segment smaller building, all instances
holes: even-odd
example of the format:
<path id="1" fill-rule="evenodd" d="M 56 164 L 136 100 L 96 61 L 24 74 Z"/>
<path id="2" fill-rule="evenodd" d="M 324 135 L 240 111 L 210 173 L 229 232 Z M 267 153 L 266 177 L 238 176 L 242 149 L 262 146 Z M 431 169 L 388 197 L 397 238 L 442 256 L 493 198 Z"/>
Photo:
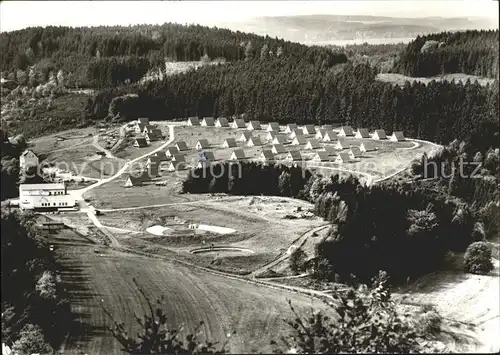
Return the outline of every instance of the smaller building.
<path id="1" fill-rule="evenodd" d="M 386 130 L 380 129 L 379 130 L 375 130 L 375 131 L 372 136 L 372 139 L 377 140 L 383 140 L 387 139 L 387 137 L 385 131 Z"/>
<path id="2" fill-rule="evenodd" d="M 319 141 L 316 139 L 309 139 L 307 143 L 304 148 L 304 149 L 311 150 L 315 149 L 319 149 L 320 147 Z"/>
<path id="3" fill-rule="evenodd" d="M 259 157 L 259 160 L 263 162 L 267 162 L 274 161 L 274 155 L 271 150 L 265 149 L 263 149 Z"/>
<path id="4" fill-rule="evenodd" d="M 187 120 L 187 126 L 200 126 L 200 122 L 198 118 L 199 117 L 189 117 Z"/>
<path id="5" fill-rule="evenodd" d="M 278 132 L 280 131 L 280 127 L 278 123 L 276 122 L 271 122 L 268 124 L 267 131 L 270 132 Z"/>
<path id="6" fill-rule="evenodd" d="M 148 125 L 150 124 L 149 119 L 145 117 L 140 117 L 142 118 L 138 118 L 137 121 L 138 124 Z"/>
<path id="7" fill-rule="evenodd" d="M 312 159 L 313 162 L 321 162 L 328 161 L 331 159 L 326 151 L 317 151 L 315 155 Z"/>
<path id="8" fill-rule="evenodd" d="M 146 133 L 144 136 L 144 137 L 146 140 L 149 146 L 149 144 L 153 141 L 157 141 L 161 139 L 155 135 L 151 132 L 150 133 Z"/>
<path id="9" fill-rule="evenodd" d="M 189 148 L 186 142 L 184 141 L 181 141 L 177 142 L 175 146 L 178 150 L 179 151 L 184 151 L 189 150 Z"/>
<path id="10" fill-rule="evenodd" d="M 332 146 L 330 145 L 328 145 L 324 147 L 324 151 L 330 156 L 333 156 L 337 154 L 337 153 L 336 149 Z"/>
<path id="11" fill-rule="evenodd" d="M 215 125 L 215 127 L 229 127 L 228 119 L 225 117 L 220 117 L 216 120 Z"/>
<path id="12" fill-rule="evenodd" d="M 244 120 L 245 119 L 237 118 L 232 122 L 232 127 L 235 128 L 246 128 L 246 124 Z"/>
<path id="13" fill-rule="evenodd" d="M 272 141 L 277 134 L 276 132 L 270 131 L 266 134 L 265 139 L 268 141 Z"/>
<path id="14" fill-rule="evenodd" d="M 315 137 L 317 139 L 321 139 L 321 140 L 323 139 L 323 135 L 326 133 L 326 129 L 321 128 L 316 132 Z"/>
<path id="15" fill-rule="evenodd" d="M 201 160 L 203 160 L 211 162 L 216 160 L 215 157 L 214 153 L 210 151 L 203 151 L 199 153 L 200 159 Z"/>
<path id="16" fill-rule="evenodd" d="M 285 133 L 291 133 L 298 128 L 297 124 L 293 123 L 286 125 Z"/>
<path id="17" fill-rule="evenodd" d="M 182 170 L 186 168 L 186 163 L 182 161 L 170 161 L 167 167 L 167 171 L 173 172 L 171 171 L 177 171 Z"/>
<path id="18" fill-rule="evenodd" d="M 253 120 L 254 121 L 250 121 L 248 125 L 248 130 L 261 130 L 261 126 L 259 121 Z"/>
<path id="19" fill-rule="evenodd" d="M 306 125 L 303 127 L 303 131 L 304 135 L 315 135 L 316 133 L 316 131 L 314 125 Z"/>
<path id="20" fill-rule="evenodd" d="M 361 158 L 362 157 L 362 153 L 359 147 L 351 147 L 348 153 L 350 158 L 350 159 L 355 160 L 353 159 Z"/>
<path id="21" fill-rule="evenodd" d="M 237 142 L 236 142 L 235 138 L 226 138 L 222 144 L 222 147 L 227 148 L 235 147 L 237 146 Z"/>
<path id="22" fill-rule="evenodd" d="M 401 141 L 405 141 L 405 138 L 402 131 L 394 131 L 392 135 L 390 136 L 389 140 L 392 141 L 397 142 Z"/>
<path id="23" fill-rule="evenodd" d="M 174 154 L 172 157 L 171 161 L 176 162 L 185 162 L 185 156 L 186 155 L 182 154 L 177 153 L 179 154 Z"/>
<path id="24" fill-rule="evenodd" d="M 247 145 L 248 147 L 261 146 L 263 145 L 259 137 L 257 136 L 253 137 L 249 137 L 251 138 L 247 141 Z"/>
<path id="25" fill-rule="evenodd" d="M 354 133 L 351 126 L 342 126 L 339 131 L 338 136 L 343 137 L 354 136 Z"/>
<path id="26" fill-rule="evenodd" d="M 338 134 L 331 130 L 326 130 L 324 134 L 323 132 L 323 139 L 322 137 L 323 142 L 332 142 L 338 139 L 337 135 Z"/>
<path id="27" fill-rule="evenodd" d="M 200 139 L 196 144 L 196 146 L 195 146 L 197 150 L 204 149 L 206 149 L 210 147 L 210 145 L 207 139 Z"/>
<path id="28" fill-rule="evenodd" d="M 19 159 L 20 165 L 20 169 L 25 171 L 28 167 L 33 166 L 38 166 L 39 162 L 39 158 L 36 155 L 32 150 L 25 150 L 21 155 Z"/>
<path id="29" fill-rule="evenodd" d="M 174 156 L 174 155 L 179 153 L 179 151 L 177 147 L 168 147 L 165 152 L 165 156 L 168 158 L 170 158 Z"/>
<path id="30" fill-rule="evenodd" d="M 129 175 L 126 180 L 124 186 L 125 187 L 142 186 L 143 184 L 141 177 L 133 176 L 134 175 Z"/>
<path id="31" fill-rule="evenodd" d="M 346 152 L 339 152 L 335 160 L 335 163 L 340 164 L 346 163 L 350 162 L 350 158 L 348 153 Z"/>
<path id="32" fill-rule="evenodd" d="M 273 146 L 271 150 L 273 154 L 281 154 L 286 153 L 286 151 L 282 144 L 273 144 Z"/>
<path id="33" fill-rule="evenodd" d="M 243 142 L 247 142 L 252 136 L 252 132 L 248 131 L 243 131 L 239 139 L 238 140 Z"/>
<path id="34" fill-rule="evenodd" d="M 215 121 L 213 117 L 204 117 L 202 121 L 201 122 L 201 126 L 206 127 L 215 127 Z"/>
<path id="35" fill-rule="evenodd" d="M 300 151 L 296 150 L 294 151 L 289 151 L 286 157 L 286 160 L 291 161 L 301 161 L 302 159 L 302 155 L 301 157 Z"/>
<path id="36" fill-rule="evenodd" d="M 291 144 L 294 145 L 301 145 L 306 144 L 306 138 L 300 134 L 293 139 Z"/>
<path id="37" fill-rule="evenodd" d="M 333 130 L 333 126 L 330 124 L 325 124 L 321 126 L 322 129 L 329 130 Z"/>
<path id="38" fill-rule="evenodd" d="M 143 137 L 136 137 L 134 141 L 134 142 L 133 146 L 139 148 L 146 147 L 149 145 L 147 139 Z"/>
<path id="39" fill-rule="evenodd" d="M 276 134 L 271 142 L 273 144 L 287 144 L 288 142 L 287 137 L 285 135 L 281 134 Z"/>
<path id="40" fill-rule="evenodd" d="M 232 161 L 239 160 L 247 158 L 246 157 L 244 152 L 243 149 L 235 149 L 230 156 L 229 160 L 234 160 Z"/>
<path id="41" fill-rule="evenodd" d="M 355 134 L 355 138 L 370 138 L 369 132 L 368 129 L 364 128 L 358 128 L 358 129 Z"/>
<path id="42" fill-rule="evenodd" d="M 292 139 L 298 136 L 302 136 L 304 135 L 302 130 L 298 129 L 294 129 L 290 134 L 290 138 Z"/>
<path id="43" fill-rule="evenodd" d="M 158 165 L 162 162 L 167 160 L 166 154 L 161 154 L 155 153 L 155 154 L 148 157 L 147 162 L 147 166 L 154 165 Z"/>
<path id="44" fill-rule="evenodd" d="M 340 150 L 342 150 L 348 148 L 348 146 L 344 141 L 340 140 L 335 144 L 335 149 Z"/>
<path id="45" fill-rule="evenodd" d="M 375 147 L 373 143 L 370 141 L 366 141 L 361 143 L 359 148 L 361 152 L 366 152 L 375 151 Z"/>

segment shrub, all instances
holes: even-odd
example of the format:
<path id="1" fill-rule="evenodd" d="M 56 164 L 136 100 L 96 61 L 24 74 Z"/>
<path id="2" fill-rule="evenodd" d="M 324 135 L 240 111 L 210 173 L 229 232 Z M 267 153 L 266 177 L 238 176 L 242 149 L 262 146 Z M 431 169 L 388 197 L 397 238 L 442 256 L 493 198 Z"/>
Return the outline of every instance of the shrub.
<path id="1" fill-rule="evenodd" d="M 482 241 L 475 242 L 470 244 L 465 253 L 464 258 L 464 266 L 465 272 L 476 274 L 485 274 L 489 272 L 494 269 L 491 259 L 492 254 L 489 245 Z"/>
<path id="2" fill-rule="evenodd" d="M 299 273 L 298 272 L 303 270 L 304 264 L 306 257 L 306 255 L 304 251 L 300 248 L 296 248 L 291 253 L 289 261 L 291 270 L 295 273 Z"/>
<path id="3" fill-rule="evenodd" d="M 49 354 L 53 353 L 52 347 L 45 341 L 44 336 L 40 327 L 36 325 L 30 324 L 26 324 L 23 328 L 20 333 L 19 339 L 13 344 L 12 349 L 13 353 L 28 354 L 32 354 L 36 353 L 43 354 Z"/>
<path id="4" fill-rule="evenodd" d="M 438 334 L 441 330 L 442 318 L 438 312 L 434 310 L 430 310 L 423 313 L 420 317 L 418 321 L 418 326 L 420 331 L 425 334 Z"/>

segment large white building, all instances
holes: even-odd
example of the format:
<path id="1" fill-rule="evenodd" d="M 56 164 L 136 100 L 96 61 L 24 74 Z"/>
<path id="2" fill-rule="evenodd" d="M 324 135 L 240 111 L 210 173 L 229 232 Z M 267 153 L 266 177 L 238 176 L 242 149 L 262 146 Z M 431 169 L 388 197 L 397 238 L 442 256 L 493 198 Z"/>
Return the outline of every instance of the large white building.
<path id="1" fill-rule="evenodd" d="M 19 187 L 19 207 L 24 210 L 29 209 L 52 209 L 74 207 L 76 206 L 76 200 L 74 196 L 69 194 L 64 183 L 41 183 L 39 184 L 21 184 Z"/>

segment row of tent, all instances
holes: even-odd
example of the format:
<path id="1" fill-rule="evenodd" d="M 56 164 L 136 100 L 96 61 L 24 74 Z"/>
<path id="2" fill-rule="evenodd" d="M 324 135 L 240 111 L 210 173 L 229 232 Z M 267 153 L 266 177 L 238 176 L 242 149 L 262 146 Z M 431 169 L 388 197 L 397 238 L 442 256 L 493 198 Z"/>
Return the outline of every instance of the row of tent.
<path id="1" fill-rule="evenodd" d="M 402 131 L 394 131 L 392 135 L 388 138 L 384 130 L 382 129 L 375 130 L 371 136 L 367 128 L 358 128 L 355 132 L 351 126 L 341 126 L 338 134 L 334 132 L 332 125 L 323 125 L 318 131 L 313 124 L 306 125 L 299 129 L 297 124 L 291 123 L 286 126 L 284 133 L 290 134 L 292 139 L 299 135 L 314 135 L 318 138 L 324 139 L 324 141 L 331 141 L 335 140 L 337 136 L 342 137 L 367 138 L 378 140 L 388 139 L 392 141 L 404 141 L 405 139 Z M 250 130 L 262 130 L 260 122 L 256 120 L 249 121 L 248 124 L 242 118 L 236 118 L 233 122 L 229 123 L 227 118 L 221 117 L 215 119 L 212 117 L 205 117 L 200 121 L 198 117 L 190 117 L 187 121 L 188 126 L 222 127 L 243 128 Z M 266 132 L 281 132 L 280 125 L 276 122 L 270 122 L 267 127 Z"/>
<path id="2" fill-rule="evenodd" d="M 134 140 L 134 147 L 147 147 L 153 141 L 157 141 L 162 140 L 164 136 L 161 130 L 158 126 L 151 125 L 148 118 L 137 118 L 139 119 L 135 122 L 135 126 L 134 130 L 136 134 L 142 134 L 142 136 L 136 136 Z"/>

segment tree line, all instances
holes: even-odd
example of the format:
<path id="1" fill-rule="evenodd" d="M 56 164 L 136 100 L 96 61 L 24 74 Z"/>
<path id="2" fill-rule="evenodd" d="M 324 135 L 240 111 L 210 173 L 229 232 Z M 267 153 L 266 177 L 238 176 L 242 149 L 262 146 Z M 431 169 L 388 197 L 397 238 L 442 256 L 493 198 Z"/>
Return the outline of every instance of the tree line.
<path id="1" fill-rule="evenodd" d="M 77 75 L 77 78 L 69 78 L 70 84 L 90 85 L 95 83 L 96 78 L 88 78 L 88 69 L 111 64 L 119 65 L 119 62 L 101 62 L 96 60 L 106 58 L 135 58 L 136 71 L 143 66 L 141 60 L 145 60 L 153 67 L 162 66 L 165 60 L 176 61 L 198 61 L 204 58 L 224 58 L 230 62 L 273 57 L 287 57 L 295 61 L 306 60 L 312 62 L 321 62 L 331 66 L 335 60 L 346 60 L 345 55 L 317 45 L 312 47 L 275 38 L 259 36 L 254 34 L 196 25 L 185 26 L 177 24 L 166 23 L 162 25 L 108 26 L 71 28 L 62 26 L 34 27 L 0 34 L 0 42 L 3 60 L 0 67 L 3 72 L 10 72 L 15 74 L 17 70 L 27 70 L 29 66 L 38 63 L 51 70 L 60 70 Z M 122 76 L 119 81 L 124 81 L 128 77 Z"/>
<path id="2" fill-rule="evenodd" d="M 444 32 L 423 36 L 419 36 L 404 49 L 394 67 L 395 71 L 409 76 L 426 77 L 450 73 L 463 73 L 485 77 L 498 78 L 499 60 L 499 52 L 498 48 L 499 34 L 498 30 L 470 30 L 459 32 Z"/>

